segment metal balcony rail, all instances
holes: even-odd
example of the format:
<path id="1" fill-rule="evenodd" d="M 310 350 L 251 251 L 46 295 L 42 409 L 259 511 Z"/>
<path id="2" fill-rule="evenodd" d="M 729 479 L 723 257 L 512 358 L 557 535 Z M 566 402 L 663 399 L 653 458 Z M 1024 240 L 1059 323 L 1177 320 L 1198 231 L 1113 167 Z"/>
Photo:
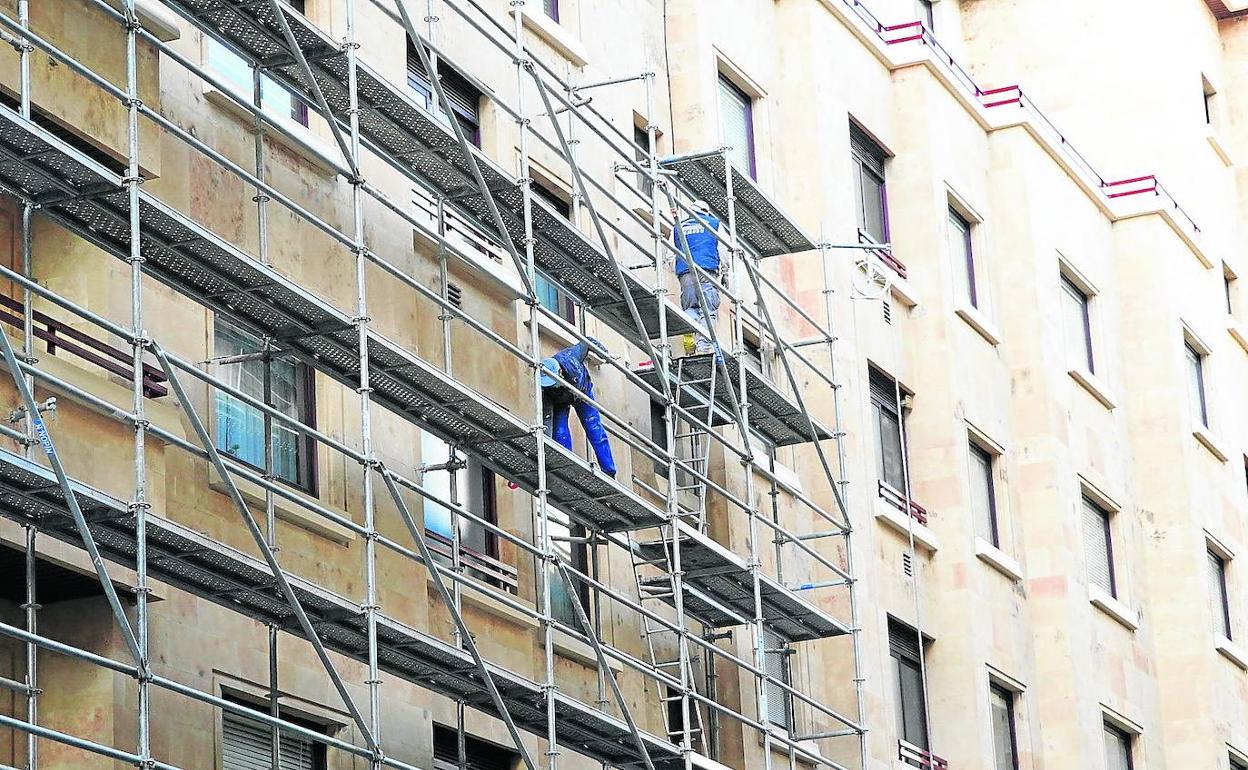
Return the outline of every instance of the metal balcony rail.
<path id="1" fill-rule="evenodd" d="M 447 235 L 458 237 L 462 244 L 500 264 L 502 263 L 505 252 L 486 237 L 468 220 L 449 207 L 443 207 L 443 214 Z M 420 188 L 412 187 L 412 204 L 416 211 L 426 216 L 432 229 L 436 230 L 438 219 L 438 203 L 434 197 Z"/>
<path id="2" fill-rule="evenodd" d="M 899 511 L 912 517 L 919 523 L 924 525 L 928 524 L 928 510 L 911 499 L 909 505 L 909 510 L 907 510 L 905 495 L 884 482 L 879 480 L 878 485 L 879 497 Z"/>
<path id="3" fill-rule="evenodd" d="M 128 381 L 133 378 L 132 355 L 108 344 L 65 323 L 34 309 L 31 314 L 34 323 L 33 334 L 35 338 L 45 342 L 47 353 L 55 356 L 59 350 L 74 355 Z M 159 398 L 167 395 L 166 378 L 158 368 L 148 364 L 143 365 L 143 387 L 145 396 L 149 398 Z M 19 329 L 24 328 L 24 303 L 0 293 L 0 306 L 14 312 L 0 311 L 0 322 Z"/>
<path id="4" fill-rule="evenodd" d="M 518 569 L 489 555 L 462 546 L 458 548 L 461 572 L 484 581 L 513 595 L 518 594 Z M 452 539 L 441 533 L 426 529 L 425 534 L 431 552 L 436 556 L 444 558 L 449 562 L 454 560 L 455 548 Z"/>
<path id="5" fill-rule="evenodd" d="M 1017 105 L 1028 112 L 1039 130 L 1049 135 L 1049 139 L 1057 144 L 1097 191 L 1110 201 L 1123 196 L 1150 192 L 1167 200 L 1169 210 L 1187 222 L 1195 233 L 1201 233 L 1199 225 L 1166 188 L 1152 175 L 1114 182 L 1107 181 L 1023 91 L 1019 85 L 987 89 L 981 88 L 968 71 L 962 67 L 924 24 L 919 20 L 886 26 L 868 9 L 862 0 L 841 0 L 842 4 L 867 27 L 886 46 L 918 41 L 933 51 L 933 59 L 965 92 L 985 109 L 1009 105 Z M 1155 183 L 1150 187 L 1124 192 L 1121 187 L 1150 179 Z"/>
<path id="6" fill-rule="evenodd" d="M 887 266 L 903 279 L 907 277 L 908 269 L 906 265 L 899 259 L 894 254 L 891 247 L 881 246 L 878 248 L 868 250 L 878 258 Z M 862 244 L 876 244 L 875 240 L 860 228 L 858 231 L 858 241 Z"/>
<path id="7" fill-rule="evenodd" d="M 944 759 L 899 738 L 898 745 L 898 759 L 905 764 L 923 770 L 948 770 L 948 762 Z"/>

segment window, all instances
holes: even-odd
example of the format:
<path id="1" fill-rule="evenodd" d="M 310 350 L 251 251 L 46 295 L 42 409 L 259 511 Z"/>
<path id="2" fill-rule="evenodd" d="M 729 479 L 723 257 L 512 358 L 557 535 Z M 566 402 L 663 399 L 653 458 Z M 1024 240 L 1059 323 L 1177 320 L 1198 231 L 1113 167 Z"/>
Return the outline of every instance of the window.
<path id="1" fill-rule="evenodd" d="M 463 76 L 448 66 L 444 60 L 438 60 L 437 67 L 440 82 L 451 104 L 453 115 L 470 143 L 480 148 L 480 108 L 482 93 Z M 407 57 L 407 82 L 409 87 L 416 94 L 418 103 L 450 129 L 450 119 L 442 107 L 432 86 L 430 78 L 418 53 L 408 40 Z"/>
<path id="2" fill-rule="evenodd" d="M 543 6 L 543 11 L 548 17 L 557 22 L 560 17 L 560 4 L 559 0 L 542 0 Z"/>
<path id="3" fill-rule="evenodd" d="M 1229 760 L 1229 766 L 1230 770 L 1248 770 L 1248 760 L 1241 759 L 1232 753 L 1228 758 Z"/>
<path id="4" fill-rule="evenodd" d="M 1069 368 L 1077 370 L 1085 370 L 1090 374 L 1095 372 L 1091 329 L 1090 300 L 1089 294 L 1063 273 L 1060 277 L 1062 322 Z"/>
<path id="5" fill-rule="evenodd" d="M 730 148 L 728 158 L 739 170 L 746 173 L 752 178 L 757 178 L 756 160 L 754 142 L 753 99 L 721 73 L 719 77 L 720 137 L 723 145 Z"/>
<path id="6" fill-rule="evenodd" d="M 208 67 L 234 85 L 249 98 L 253 93 L 253 68 L 239 55 L 214 38 L 206 37 Z M 260 101 L 256 106 L 273 115 L 291 119 L 303 126 L 309 125 L 309 109 L 307 104 L 270 78 L 262 75 Z M 289 0 L 288 4 L 301 13 L 305 13 L 304 0 Z"/>
<path id="7" fill-rule="evenodd" d="M 864 132 L 852 123 L 850 129 L 851 153 L 853 165 L 853 177 L 857 206 L 857 222 L 859 230 L 876 243 L 888 243 L 889 233 L 885 179 L 885 161 L 888 154 Z"/>
<path id="8" fill-rule="evenodd" d="M 643 127 L 634 125 L 633 139 L 636 150 L 635 157 L 639 164 L 648 168 L 650 160 L 650 145 L 648 131 Z M 647 173 L 638 171 L 637 176 L 637 187 L 641 194 L 648 199 L 652 196 L 653 184 Z"/>
<path id="9" fill-rule="evenodd" d="M 309 366 L 275 353 L 266 363 L 263 341 L 218 315 L 214 322 L 214 355 L 218 361 L 217 374 L 227 385 L 309 426 L 314 426 L 314 377 Z M 263 468 L 265 460 L 264 414 L 261 410 L 221 391 L 215 393 L 215 428 L 217 449 L 237 460 L 259 469 Z M 315 494 L 315 447 L 311 438 L 303 435 L 277 420 L 272 420 L 269 440 L 272 447 L 273 474 L 282 481 Z M 266 399 L 266 370 L 269 393 Z"/>
<path id="10" fill-rule="evenodd" d="M 1226 574 L 1227 564 L 1226 559 L 1210 547 L 1207 551 L 1207 559 L 1210 587 L 1210 607 L 1213 620 L 1215 633 L 1228 640 L 1232 639 L 1232 632 Z"/>
<path id="11" fill-rule="evenodd" d="M 1117 598 L 1117 589 L 1112 546 L 1110 513 L 1091 499 L 1085 495 L 1082 500 L 1083 522 L 1087 575 L 1090 585 L 1097 586 L 1113 597 Z"/>
<path id="12" fill-rule="evenodd" d="M 1191 342 L 1185 342 L 1185 355 L 1190 405 L 1193 418 L 1201 427 L 1209 427 L 1209 422 L 1207 400 L 1206 396 L 1204 355 L 1193 346 Z"/>
<path id="13" fill-rule="evenodd" d="M 1202 75 L 1203 109 L 1205 123 L 1211 126 L 1215 125 L 1217 121 L 1216 97 L 1217 93 L 1213 86 L 1206 77 Z"/>
<path id="14" fill-rule="evenodd" d="M 979 307 L 974 258 L 972 244 L 972 227 L 971 222 L 951 206 L 948 210 L 948 230 L 947 234 L 950 258 L 952 262 L 956 284 L 956 290 L 962 293 L 972 307 Z"/>
<path id="15" fill-rule="evenodd" d="M 904 491 L 905 485 L 903 438 L 902 434 L 904 417 L 898 408 L 894 380 L 874 369 L 870 370 L 870 395 L 878 462 L 877 469 L 879 480 L 899 491 Z"/>
<path id="16" fill-rule="evenodd" d="M 462 564 L 466 573 L 487 582 L 496 583 L 498 575 L 490 562 L 498 557 L 497 537 L 481 523 L 453 513 L 432 499 L 426 498 L 423 505 L 425 533 L 430 536 L 430 547 L 447 565 L 451 562 L 455 531 L 457 527 Z M 492 524 L 497 524 L 497 509 L 494 474 L 475 458 L 456 452 L 453 457 L 457 465 L 454 475 L 454 498 L 460 508 Z M 447 501 L 452 497 L 451 474 L 445 465 L 453 459 L 449 445 L 431 433 L 421 432 L 421 463 L 426 467 L 435 466 L 423 473 L 422 484 L 433 494 Z"/>
<path id="17" fill-rule="evenodd" d="M 251 770 L 271 767 L 271 726 L 263 721 L 229 711 L 222 711 L 222 770 Z M 279 756 L 282 770 L 327 770 L 325 745 L 302 736 L 279 730 Z M 319 732 L 326 732 L 325 726 L 292 716 L 283 710 L 279 715 L 282 719 Z M 257 710 L 268 710 L 268 703 L 256 704 L 226 694 L 225 700 Z"/>
<path id="18" fill-rule="evenodd" d="M 925 751 L 929 750 L 922 658 L 923 651 L 917 630 L 890 617 L 888 623 L 890 654 L 893 661 L 894 687 L 896 698 L 896 719 L 898 734 L 901 739 Z"/>
<path id="19" fill-rule="evenodd" d="M 924 23 L 926 29 L 934 33 L 934 7 L 933 0 L 916 0 L 916 9 L 919 15 L 919 19 Z"/>
<path id="20" fill-rule="evenodd" d="M 785 639 L 764 626 L 762 633 L 764 652 L 765 669 L 768 676 L 787 685 L 791 685 L 791 675 L 788 659 L 793 652 L 786 644 Z M 768 680 L 766 687 L 767 716 L 769 722 L 786 730 L 792 730 L 792 705 L 790 693 L 783 687 Z"/>
<path id="21" fill-rule="evenodd" d="M 975 535 L 990 543 L 995 547 L 999 547 L 1000 541 L 993 474 L 994 468 L 994 456 L 973 441 L 969 447 L 971 495 L 970 499 Z"/>
<path id="22" fill-rule="evenodd" d="M 571 523 L 563 513 L 551 508 L 549 512 L 549 529 L 554 553 L 573 570 L 586 574 L 590 572 L 588 545 L 583 542 L 573 542 L 573 539 L 584 539 L 587 535 L 586 529 L 578 524 Z M 572 575 L 575 591 L 575 597 L 570 593 L 567 585 L 557 567 L 551 565 L 548 575 L 550 582 L 551 610 L 553 617 L 568 626 L 579 629 L 581 625 L 573 600 L 579 602 L 587 617 L 591 617 L 589 586 Z"/>
<path id="23" fill-rule="evenodd" d="M 666 451 L 668 447 L 667 426 L 667 414 L 666 409 L 662 403 L 656 400 L 650 400 L 650 438 L 656 445 Z M 663 475 L 667 472 L 667 463 L 657 458 L 654 461 L 654 470 L 656 474 Z"/>
<path id="24" fill-rule="evenodd" d="M 1133 765 L 1131 751 L 1132 736 L 1115 725 L 1105 722 L 1104 727 L 1105 764 L 1106 770 L 1133 770 Z"/>
<path id="25" fill-rule="evenodd" d="M 434 770 L 510 770 L 516 766 L 520 759 L 519 754 L 513 750 L 481 739 L 469 734 L 465 734 L 464 749 L 465 763 L 461 765 L 459 761 L 459 749 L 458 732 L 455 728 L 433 723 Z"/>
<path id="26" fill-rule="evenodd" d="M 570 323 L 574 323 L 577 316 L 577 303 L 563 288 L 545 276 L 538 274 L 534 288 L 539 302 L 544 307 Z M 571 219 L 571 207 L 569 202 L 546 186 L 535 181 L 530 184 L 532 194 L 553 209 L 556 214 L 566 219 Z"/>
<path id="27" fill-rule="evenodd" d="M 1230 267 L 1224 263 L 1223 266 L 1223 274 L 1224 296 L 1228 315 L 1235 315 L 1236 311 L 1236 307 L 1235 296 L 1237 292 L 1237 277 Z"/>
<path id="28" fill-rule="evenodd" d="M 1018 770 L 1018 758 L 1014 703 L 1015 693 L 995 683 L 990 683 L 990 709 L 994 751 L 994 770 Z"/>

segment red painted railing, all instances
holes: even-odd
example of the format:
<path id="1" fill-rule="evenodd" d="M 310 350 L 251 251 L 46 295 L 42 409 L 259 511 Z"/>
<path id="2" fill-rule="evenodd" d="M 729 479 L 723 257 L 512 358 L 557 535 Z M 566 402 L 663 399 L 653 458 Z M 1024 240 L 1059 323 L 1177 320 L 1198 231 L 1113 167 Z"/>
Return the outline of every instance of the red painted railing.
<path id="1" fill-rule="evenodd" d="M 948 770 L 948 764 L 946 760 L 914 745 L 899 739 L 898 744 L 898 759 L 907 765 L 925 770 Z"/>
<path id="2" fill-rule="evenodd" d="M 896 490 L 881 480 L 878 484 L 878 493 L 881 499 L 903 513 L 907 513 L 919 523 L 926 525 L 928 521 L 928 510 L 911 499 L 908 512 L 904 494 Z"/>

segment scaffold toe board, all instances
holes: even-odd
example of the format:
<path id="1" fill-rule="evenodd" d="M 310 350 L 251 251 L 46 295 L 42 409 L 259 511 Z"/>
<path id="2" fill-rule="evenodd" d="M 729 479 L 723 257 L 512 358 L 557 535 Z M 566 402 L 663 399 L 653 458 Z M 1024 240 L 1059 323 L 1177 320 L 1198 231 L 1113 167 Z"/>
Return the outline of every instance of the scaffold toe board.
<path id="1" fill-rule="evenodd" d="M 144 271 L 184 295 L 244 324 L 349 388 L 359 387 L 360 354 L 357 328 L 350 317 L 220 238 L 143 190 L 139 193 Z M 538 489 L 537 446 L 529 427 L 500 404 L 456 381 L 400 345 L 370 330 L 367 343 L 373 397 L 378 404 L 480 459 L 484 464 L 530 492 Z M 0 107 L 0 188 L 41 206 L 41 211 L 85 239 L 124 261 L 129 257 L 129 195 L 116 176 L 6 107 Z M 662 512 L 551 440 L 545 440 L 551 503 L 591 527 L 619 531 L 657 526 L 665 520 Z"/>
<path id="2" fill-rule="evenodd" d="M 148 515 L 146 529 L 151 577 L 259 621 L 276 624 L 295 635 L 303 633 L 265 563 L 159 515 Z M 379 665 L 389 673 L 490 714 L 495 713 L 484 683 L 468 652 L 383 615 L 378 618 Z M 23 524 L 31 524 L 43 532 L 77 547 L 83 545 L 53 471 L 11 452 L 0 449 L 0 515 Z M 620 769 L 644 764 L 632 733 L 624 721 L 556 692 L 555 717 L 560 745 Z M 326 647 L 350 658 L 366 662 L 368 646 L 367 616 L 360 606 L 307 581 L 289 575 L 290 583 Z M 134 568 L 137 550 L 134 516 L 126 503 L 75 480 L 71 485 L 102 555 L 127 568 Z M 486 664 L 517 726 L 544 738 L 547 722 L 546 698 L 541 685 L 499 666 Z M 674 770 L 683 767 L 677 747 L 643 731 L 641 736 L 657 769 Z"/>
<path id="3" fill-rule="evenodd" d="M 524 200 L 521 185 L 480 152 L 472 151 L 485 183 L 485 191 L 477 186 L 470 162 L 450 130 L 415 101 L 410 91 L 396 87 L 362 61 L 357 67 L 360 131 L 364 144 L 437 195 L 442 196 L 487 238 L 496 241 L 499 237 L 484 196 L 489 194 L 497 205 L 514 249 L 525 251 Z M 640 347 L 641 336 L 632 319 L 610 257 L 592 243 L 572 223 L 535 197 L 531 203 L 534 239 L 534 260 L 538 269 L 572 293 L 585 306 L 624 337 Z M 177 0 L 170 5 L 228 45 L 255 61 L 271 63 L 265 72 L 313 103 L 312 91 L 268 3 L 221 0 Z M 351 107 L 346 53 L 326 34 L 293 9 L 284 8 L 285 15 L 331 112 L 346 125 Z M 623 271 L 624 283 L 635 304 L 649 339 L 659 336 L 659 298 L 627 270 Z M 669 300 L 662 301 L 670 336 L 692 332 L 688 317 Z"/>
<path id="4" fill-rule="evenodd" d="M 775 384 L 747 364 L 745 368 L 746 394 L 749 406 L 748 422 L 752 430 L 776 446 L 787 446 L 811 441 L 812 436 L 807 417 L 793 400 L 779 390 Z M 711 396 L 712 369 L 717 367 L 712 353 L 687 356 L 675 361 L 681 375 L 669 374 L 672 386 L 692 390 L 703 403 Z M 721 372 L 715 372 L 714 400 L 718 411 L 726 415 L 732 415 L 732 399 L 729 388 L 736 392 L 738 401 L 743 401 L 740 391 L 740 366 L 737 356 L 727 356 L 724 360 L 732 383 L 726 384 Z M 634 368 L 634 372 L 653 387 L 660 388 L 658 370 L 651 362 Z M 815 429 L 819 440 L 831 439 L 832 433 L 814 421 Z"/>
<path id="5" fill-rule="evenodd" d="M 727 164 L 724 152 L 709 152 L 660 160 L 662 168 L 675 171 L 682 184 L 695 196 L 707 202 L 716 215 L 727 223 L 729 215 L 727 169 L 732 169 L 732 194 L 735 204 L 735 215 L 738 239 L 761 258 L 808 251 L 818 248 L 794 220 L 783 212 L 758 186 L 755 181 L 735 167 Z"/>
<path id="6" fill-rule="evenodd" d="M 709 628 L 719 628 L 740 625 L 755 617 L 753 579 L 748 565 L 723 546 L 682 523 L 680 527 L 680 565 L 685 586 L 685 610 Z M 839 636 L 850 632 L 846 626 L 761 571 L 759 578 L 764 623 L 787 641 L 795 642 Z M 665 569 L 671 557 L 672 543 L 659 540 L 640 543 L 636 546 L 644 559 L 659 569 Z M 647 578 L 642 584 L 669 605 L 675 603 L 667 575 Z"/>

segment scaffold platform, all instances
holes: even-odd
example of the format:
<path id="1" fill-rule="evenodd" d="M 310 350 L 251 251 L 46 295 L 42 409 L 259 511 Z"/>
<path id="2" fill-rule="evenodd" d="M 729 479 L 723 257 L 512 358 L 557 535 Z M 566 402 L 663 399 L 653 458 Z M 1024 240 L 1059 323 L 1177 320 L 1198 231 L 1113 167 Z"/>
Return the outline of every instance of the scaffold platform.
<path id="1" fill-rule="evenodd" d="M 755 614 L 753 579 L 749 566 L 726 548 L 688 526 L 680 524 L 680 564 L 685 589 L 684 606 L 687 613 L 709 628 L 724 628 L 753 622 Z M 849 629 L 842 623 L 804 599 L 778 581 L 760 572 L 759 581 L 764 624 L 789 642 L 806 641 L 849 634 Z M 645 560 L 662 571 L 669 568 L 672 545 L 669 541 L 658 540 L 639 543 L 635 546 Z M 664 575 L 645 578 L 641 586 L 653 596 L 674 605 L 670 578 Z"/>
<path id="2" fill-rule="evenodd" d="M 424 110 L 407 91 L 395 86 L 363 62 L 356 63 L 362 142 L 412 179 L 445 199 L 489 239 L 500 238 L 484 198 L 491 194 L 500 211 L 513 248 L 524 253 L 524 201 L 520 183 L 480 152 L 472 152 L 487 189 L 479 189 L 469 162 L 457 140 L 439 119 Z M 580 230 L 536 196 L 531 197 L 536 268 L 571 292 L 591 312 L 632 343 L 644 348 L 609 256 L 591 242 Z M 267 64 L 266 73 L 311 103 L 315 97 L 268 2 L 232 2 L 228 0 L 170 0 L 169 4 L 202 29 L 249 59 Z M 346 51 L 334 40 L 292 8 L 282 10 L 333 115 L 346 126 L 351 105 Z M 654 292 L 623 268 L 624 282 L 650 339 L 660 336 L 659 302 Z M 691 333 L 694 328 L 688 316 L 669 300 L 662 301 L 668 335 Z"/>
<path id="3" fill-rule="evenodd" d="M 659 161 L 661 167 L 675 172 L 681 183 L 695 196 L 705 201 L 722 221 L 727 222 L 729 217 L 728 170 L 732 171 L 732 196 L 734 200 L 737 237 L 760 257 L 769 257 L 815 250 L 817 246 L 792 218 L 787 215 L 762 191 L 754 180 L 727 162 L 722 150 L 663 159 Z"/>
<path id="4" fill-rule="evenodd" d="M 809 442 L 812 438 L 810 424 L 801 409 L 771 381 L 747 363 L 744 374 L 749 407 L 748 423 L 751 429 L 776 446 L 784 446 Z M 697 399 L 689 402 L 694 410 L 700 402 L 704 411 L 706 400 L 712 397 L 707 383 L 712 381 L 712 368 L 716 366 L 713 354 L 708 353 L 682 357 L 676 362 L 680 370 L 679 382 L 676 373 L 667 374 L 672 386 L 695 391 Z M 740 389 L 740 362 L 736 356 L 725 356 L 725 363 L 731 382 L 726 384 L 722 376 L 715 377 L 714 412 L 732 419 L 732 398 L 729 388 L 737 394 L 738 401 L 742 400 Z M 645 362 L 632 370 L 652 387 L 661 388 L 659 373 L 653 362 Z M 818 440 L 832 439 L 832 433 L 812 419 Z M 682 406 L 686 404 L 687 396 L 682 398 Z"/>
<path id="5" fill-rule="evenodd" d="M 265 563 L 154 513 L 146 521 L 149 574 L 155 579 L 270 625 L 274 624 L 295 635 L 303 632 Z M 493 703 L 469 653 L 383 615 L 377 619 L 380 668 L 396 676 L 495 716 Z M 0 515 L 37 530 L 76 547 L 83 545 L 54 472 L 7 450 L 0 450 Z M 627 723 L 558 692 L 555 696 L 556 722 L 560 744 L 618 769 L 645 766 Z M 311 583 L 288 575 L 291 585 L 326 647 L 356 661 L 367 662 L 368 634 L 363 607 Z M 134 516 L 127 503 L 74 480 L 71 486 L 101 553 L 110 561 L 134 569 L 137 550 Z M 486 663 L 516 725 L 544 739 L 547 727 L 546 697 L 540 685 L 502 667 Z M 640 733 L 656 769 L 678 770 L 684 766 L 677 746 L 644 732 Z"/>
<path id="6" fill-rule="evenodd" d="M 139 191 L 144 271 L 177 291 L 273 339 L 281 347 L 349 388 L 358 388 L 360 359 L 358 332 L 351 318 L 273 269 L 258 262 L 145 191 Z M 401 346 L 370 330 L 367 348 L 374 399 L 385 408 L 475 456 L 506 479 L 529 491 L 538 489 L 537 437 L 504 407 L 455 380 Z M 0 106 L 0 188 L 39 206 L 41 211 L 78 235 L 122 260 L 129 258 L 129 195 L 116 175 L 9 108 Z M 665 522 L 663 512 L 548 438 L 544 438 L 550 502 L 586 525 L 607 532 L 649 528 Z"/>

